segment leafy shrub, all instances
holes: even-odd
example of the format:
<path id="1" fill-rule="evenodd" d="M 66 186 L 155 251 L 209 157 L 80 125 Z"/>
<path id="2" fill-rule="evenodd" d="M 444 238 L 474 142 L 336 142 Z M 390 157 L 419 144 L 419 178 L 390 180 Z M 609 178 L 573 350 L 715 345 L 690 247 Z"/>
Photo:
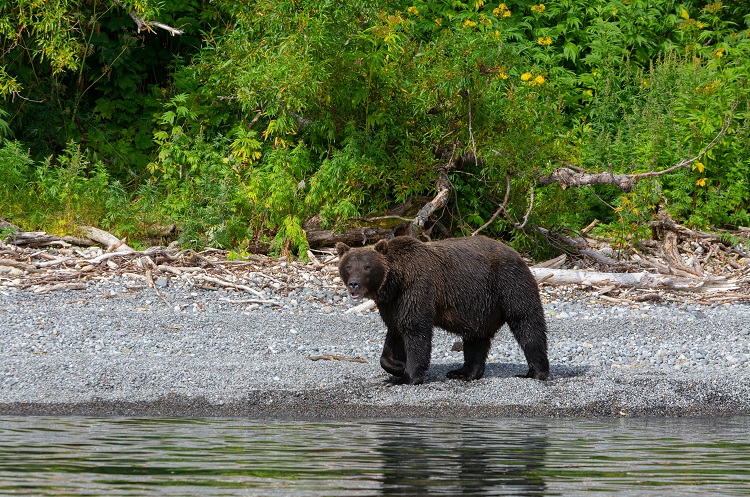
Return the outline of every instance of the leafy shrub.
<path id="1" fill-rule="evenodd" d="M 748 151 L 748 16 L 741 2 L 659 2 L 608 0 L 500 1 L 450 2 L 442 0 L 335 2 L 317 0 L 228 2 L 210 4 L 129 2 L 101 11 L 96 3 L 63 2 L 47 11 L 25 0 L 0 13 L 1 44 L 0 92 L 9 98 L 9 114 L 0 114 L 0 135 L 18 139 L 32 154 L 6 148 L 10 158 L 0 169 L 9 172 L 12 211 L 40 219 L 60 215 L 64 227 L 87 217 L 131 234 L 144 233 L 149 225 L 172 220 L 180 225 L 183 245 L 234 247 L 261 240 L 283 255 L 306 252 L 305 222 L 315 215 L 327 227 L 343 228 L 350 218 L 376 213 L 415 196 L 432 195 L 438 170 L 459 157 L 459 167 L 449 173 L 455 192 L 441 218 L 452 234 L 467 234 L 484 225 L 504 202 L 509 181 L 507 216 L 499 216 L 485 231 L 531 249 L 538 241 L 514 228 L 527 212 L 531 224 L 576 229 L 596 218 L 603 220 L 602 231 L 623 241 L 648 234 L 642 229 L 661 203 L 680 221 L 703 227 L 747 225 L 750 197 Z M 536 186 L 537 177 L 569 163 L 589 170 L 619 173 L 659 172 L 696 155 L 718 134 L 732 108 L 732 123 L 712 150 L 689 167 L 641 180 L 631 193 L 607 186 L 565 190 Z M 184 36 L 135 32 L 128 11 L 132 8 L 143 17 L 184 27 Z M 39 205 L 33 208 L 17 185 L 20 177 L 33 178 Z M 61 26 L 59 30 L 32 29 L 35 23 Z"/>

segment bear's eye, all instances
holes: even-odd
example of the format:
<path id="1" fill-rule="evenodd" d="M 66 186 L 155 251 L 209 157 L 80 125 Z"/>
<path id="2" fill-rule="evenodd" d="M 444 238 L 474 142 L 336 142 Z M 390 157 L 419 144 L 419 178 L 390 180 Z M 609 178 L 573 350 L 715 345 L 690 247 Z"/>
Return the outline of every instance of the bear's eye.
<path id="1" fill-rule="evenodd" d="M 365 265 L 365 270 L 370 270 L 371 268 L 371 266 L 369 265 Z"/>
<path id="2" fill-rule="evenodd" d="M 345 268 L 347 271 L 351 271 L 351 265 L 349 264 L 345 266 Z"/>

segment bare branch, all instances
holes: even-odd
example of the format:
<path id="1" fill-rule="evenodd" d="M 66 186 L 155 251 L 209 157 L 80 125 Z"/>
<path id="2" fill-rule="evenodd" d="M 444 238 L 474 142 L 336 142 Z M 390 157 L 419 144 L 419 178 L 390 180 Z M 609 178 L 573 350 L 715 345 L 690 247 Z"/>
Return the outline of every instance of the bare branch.
<path id="1" fill-rule="evenodd" d="M 493 214 L 489 220 L 475 231 L 471 233 L 471 237 L 476 235 L 488 226 L 493 223 L 498 216 L 501 212 L 505 211 L 509 199 L 510 189 L 510 176 L 506 174 L 506 193 L 503 202 Z"/>
<path id="2" fill-rule="evenodd" d="M 545 177 L 538 178 L 538 184 L 543 185 L 547 185 L 555 183 L 559 184 L 563 190 L 569 187 L 579 187 L 600 184 L 610 184 L 616 186 L 626 192 L 631 191 L 635 183 L 630 175 L 622 174 L 615 175 L 609 172 L 597 173 L 579 173 L 570 168 L 566 167 L 557 169 L 549 175 Z"/>
<path id="3" fill-rule="evenodd" d="M 636 180 L 645 177 L 656 176 L 670 172 L 682 167 L 686 167 L 690 166 L 695 162 L 702 158 L 706 153 L 719 143 L 728 130 L 733 118 L 734 111 L 738 102 L 733 102 L 728 115 L 724 120 L 721 130 L 703 150 L 693 158 L 683 161 L 678 164 L 661 171 L 634 174 L 630 176 Z"/>
<path id="4" fill-rule="evenodd" d="M 737 103 L 734 102 L 731 107 L 719 133 L 695 156 L 663 170 L 632 174 L 614 174 L 610 172 L 588 173 L 572 165 L 557 169 L 547 176 L 538 178 L 538 184 L 545 185 L 556 183 L 563 189 L 601 184 L 608 184 L 616 186 L 626 192 L 630 192 L 637 182 L 642 178 L 658 176 L 669 173 L 678 169 L 688 167 L 700 159 L 715 146 L 719 143 L 729 129 Z"/>
<path id="5" fill-rule="evenodd" d="M 438 192 L 435 197 L 421 208 L 412 222 L 413 225 L 423 229 L 428 218 L 436 211 L 444 207 L 447 203 L 453 187 L 447 174 L 456 167 L 456 144 L 454 144 L 447 164 L 439 170 L 440 174 L 437 183 Z"/>
<path id="6" fill-rule="evenodd" d="M 447 203 L 452 189 L 452 185 L 445 171 L 441 171 L 437 184 L 438 192 L 434 198 L 422 207 L 415 217 L 413 223 L 420 228 L 424 228 L 427 219 L 436 211 L 444 207 Z"/>
<path id="7" fill-rule="evenodd" d="M 515 222 L 514 224 L 517 229 L 521 229 L 524 228 L 528 221 L 528 218 L 532 209 L 533 209 L 534 201 L 534 188 L 532 185 L 530 193 L 530 201 L 529 206 L 525 214 L 523 219 L 523 223 L 519 225 Z"/>
<path id="8" fill-rule="evenodd" d="M 25 101 L 33 103 L 43 103 L 46 101 L 44 100 L 36 100 L 25 97 L 22 95 L 17 91 L 13 91 L 11 92 L 12 98 L 11 96 L 12 102 L 14 102 L 16 97 L 17 97 Z"/>
<path id="9" fill-rule="evenodd" d="M 129 15 L 136 24 L 138 33 L 139 33 L 143 30 L 150 32 L 154 32 L 152 26 L 160 28 L 168 32 L 173 36 L 176 35 L 180 35 L 184 33 L 184 31 L 167 25 L 157 21 L 145 21 L 138 16 L 132 9 L 129 13 Z M 114 0 L 115 4 L 122 5 L 120 0 Z"/>
<path id="10" fill-rule="evenodd" d="M 549 239 L 552 239 L 562 244 L 573 248 L 582 255 L 601 263 L 614 266 L 625 266 L 628 264 L 623 264 L 622 262 L 615 260 L 589 248 L 587 244 L 584 240 L 579 240 L 571 238 L 560 233 L 554 233 L 545 228 L 537 226 L 536 230 Z"/>

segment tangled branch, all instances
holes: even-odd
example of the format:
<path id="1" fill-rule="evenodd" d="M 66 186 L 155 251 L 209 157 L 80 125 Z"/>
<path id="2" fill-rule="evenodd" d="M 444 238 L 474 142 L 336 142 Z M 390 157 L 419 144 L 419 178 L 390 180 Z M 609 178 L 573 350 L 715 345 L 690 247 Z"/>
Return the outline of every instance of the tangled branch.
<path id="1" fill-rule="evenodd" d="M 545 185 L 556 183 L 563 189 L 601 184 L 608 184 L 613 185 L 626 192 L 630 192 L 639 180 L 643 178 L 663 175 L 681 168 L 689 167 L 694 163 L 699 160 L 709 151 L 719 143 L 730 127 L 737 103 L 735 102 L 731 105 L 728 115 L 724 120 L 721 129 L 717 135 L 695 156 L 663 170 L 632 174 L 615 174 L 611 172 L 590 173 L 570 166 L 557 169 L 547 176 L 538 178 L 538 184 Z"/>

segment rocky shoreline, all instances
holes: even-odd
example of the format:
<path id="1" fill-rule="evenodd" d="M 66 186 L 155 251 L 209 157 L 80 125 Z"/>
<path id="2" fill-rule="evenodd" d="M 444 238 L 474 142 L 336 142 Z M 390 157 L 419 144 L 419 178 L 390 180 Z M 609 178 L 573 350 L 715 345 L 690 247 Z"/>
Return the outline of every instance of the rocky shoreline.
<path id="1" fill-rule="evenodd" d="M 665 303 L 604 302 L 594 290 L 563 288 L 543 289 L 549 336 L 552 380 L 544 382 L 516 378 L 526 367 L 522 354 L 506 327 L 495 338 L 484 379 L 469 383 L 445 379 L 445 373 L 463 360 L 460 352 L 451 351 L 455 338 L 436 329 L 431 368 L 425 385 L 387 387 L 378 359 L 386 331 L 376 312 L 346 313 L 352 306 L 342 291 L 309 278 L 295 290 L 246 298 L 231 289 L 208 290 L 182 278 L 161 282 L 152 288 L 127 275 L 90 282 L 84 289 L 37 293 L 16 288 L 0 288 L 0 415 L 178 416 L 238 416 L 256 418 L 329 418 L 534 416 L 701 416 L 750 414 L 750 305 L 739 301 L 716 306 L 674 299 Z"/>

